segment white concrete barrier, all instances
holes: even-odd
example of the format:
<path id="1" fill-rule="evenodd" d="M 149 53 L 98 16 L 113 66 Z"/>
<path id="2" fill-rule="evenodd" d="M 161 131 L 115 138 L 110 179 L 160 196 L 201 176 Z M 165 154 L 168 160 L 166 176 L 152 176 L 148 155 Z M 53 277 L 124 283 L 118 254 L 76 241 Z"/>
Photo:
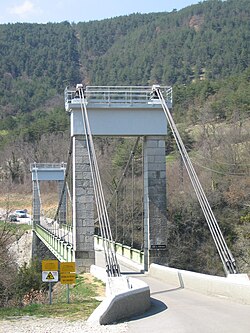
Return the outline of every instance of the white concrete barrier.
<path id="1" fill-rule="evenodd" d="M 185 288 L 208 295 L 222 297 L 245 304 L 250 304 L 250 281 L 246 274 L 229 275 L 228 277 L 222 277 L 214 276 L 176 269 L 155 264 L 151 264 L 150 267 L 149 273 L 151 276 L 168 283 L 172 284 L 176 287 Z"/>
<path id="2" fill-rule="evenodd" d="M 148 285 L 144 282 L 138 279 L 133 278 L 124 276 L 120 277 L 111 277 L 113 278 L 106 277 L 106 273 L 105 270 L 92 264 L 91 269 L 91 274 L 105 282 L 106 280 L 106 297 L 103 302 L 99 305 L 91 315 L 88 320 L 90 322 L 97 322 L 103 325 L 110 324 L 122 319 L 128 318 L 134 315 L 141 314 L 150 308 L 150 290 Z"/>

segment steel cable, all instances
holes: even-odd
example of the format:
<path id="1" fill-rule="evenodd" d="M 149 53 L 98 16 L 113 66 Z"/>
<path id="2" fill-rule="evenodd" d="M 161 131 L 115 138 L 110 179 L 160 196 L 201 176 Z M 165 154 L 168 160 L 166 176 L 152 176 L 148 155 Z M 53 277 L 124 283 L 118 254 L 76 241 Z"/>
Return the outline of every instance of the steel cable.
<path id="1" fill-rule="evenodd" d="M 178 148 L 185 166 L 194 189 L 203 212 L 216 247 L 223 264 L 223 267 L 227 275 L 228 274 L 233 273 L 237 273 L 235 261 L 229 249 L 228 248 L 210 205 L 204 192 L 187 152 L 170 112 L 164 99 L 162 93 L 158 87 L 155 91 L 161 103 L 166 117 L 175 139 Z"/>
<path id="2" fill-rule="evenodd" d="M 93 184 L 96 202 L 98 218 L 100 222 L 101 230 L 102 237 L 104 237 L 104 247 L 106 263 L 107 268 L 107 272 L 109 276 L 120 276 L 120 270 L 115 253 L 114 246 L 106 204 L 105 201 L 104 196 L 98 164 L 94 147 L 93 139 L 89 122 L 88 115 L 84 93 L 83 89 L 80 89 L 80 96 L 82 116 L 83 123 L 88 153 Z"/>

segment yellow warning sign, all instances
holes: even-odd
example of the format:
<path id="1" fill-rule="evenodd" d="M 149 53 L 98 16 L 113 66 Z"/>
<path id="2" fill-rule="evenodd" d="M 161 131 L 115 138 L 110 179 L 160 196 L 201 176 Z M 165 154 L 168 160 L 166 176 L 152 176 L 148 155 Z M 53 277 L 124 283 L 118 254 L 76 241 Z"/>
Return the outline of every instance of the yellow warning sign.
<path id="1" fill-rule="evenodd" d="M 62 273 L 64 274 L 60 274 L 60 280 L 61 284 L 75 284 L 76 282 L 76 274 L 74 273 Z"/>
<path id="2" fill-rule="evenodd" d="M 57 271 L 58 269 L 58 260 L 42 260 L 42 271 Z"/>
<path id="3" fill-rule="evenodd" d="M 54 277 L 52 273 L 50 272 L 49 272 L 46 278 L 46 280 L 54 280 Z"/>
<path id="4" fill-rule="evenodd" d="M 62 273 L 66 273 L 75 272 L 76 268 L 75 270 L 75 262 L 63 262 L 61 263 L 60 264 L 60 272 Z"/>
<path id="5" fill-rule="evenodd" d="M 42 281 L 45 282 L 57 282 L 58 280 L 58 271 L 42 271 Z"/>

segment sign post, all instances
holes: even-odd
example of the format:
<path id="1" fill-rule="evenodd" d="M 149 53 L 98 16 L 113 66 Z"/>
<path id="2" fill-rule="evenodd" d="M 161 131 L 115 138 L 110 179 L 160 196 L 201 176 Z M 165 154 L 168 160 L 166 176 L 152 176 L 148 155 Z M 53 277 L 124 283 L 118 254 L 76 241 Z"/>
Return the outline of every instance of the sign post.
<path id="1" fill-rule="evenodd" d="M 67 284 L 67 301 L 68 305 L 70 303 L 69 294 L 69 284 L 75 284 L 76 280 L 75 267 L 75 262 L 62 262 L 60 265 L 60 280 L 61 284 Z"/>
<path id="2" fill-rule="evenodd" d="M 67 303 L 69 304 L 70 303 L 69 290 L 69 284 L 67 284 Z"/>
<path id="3" fill-rule="evenodd" d="M 49 283 L 49 303 L 51 306 L 52 302 L 52 286 L 50 281 Z"/>
<path id="4" fill-rule="evenodd" d="M 49 282 L 49 303 L 51 306 L 52 302 L 52 282 L 57 282 L 58 280 L 58 261 L 56 260 L 42 260 L 42 281 L 45 282 Z"/>

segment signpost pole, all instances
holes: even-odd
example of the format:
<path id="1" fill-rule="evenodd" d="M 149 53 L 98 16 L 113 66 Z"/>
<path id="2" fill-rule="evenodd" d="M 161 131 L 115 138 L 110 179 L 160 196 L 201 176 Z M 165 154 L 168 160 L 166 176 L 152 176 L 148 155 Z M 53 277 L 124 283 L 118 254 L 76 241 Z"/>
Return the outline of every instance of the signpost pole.
<path id="1" fill-rule="evenodd" d="M 70 303 L 69 292 L 69 284 L 67 284 L 67 303 L 69 304 Z"/>
<path id="2" fill-rule="evenodd" d="M 49 303 L 51 306 L 52 302 L 52 284 L 53 283 L 49 282 Z"/>

